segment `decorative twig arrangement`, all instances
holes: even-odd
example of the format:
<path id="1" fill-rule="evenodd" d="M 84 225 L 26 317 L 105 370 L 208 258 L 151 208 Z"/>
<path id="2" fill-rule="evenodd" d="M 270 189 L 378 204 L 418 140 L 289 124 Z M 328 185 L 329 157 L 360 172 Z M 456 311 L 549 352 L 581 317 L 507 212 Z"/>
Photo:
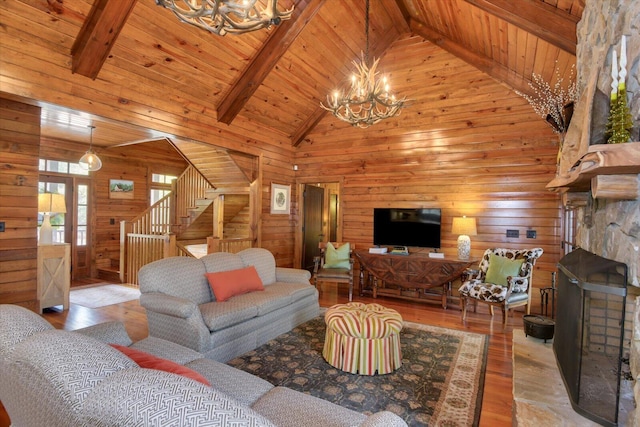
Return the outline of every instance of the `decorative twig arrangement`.
<path id="1" fill-rule="evenodd" d="M 555 133 L 562 134 L 566 133 L 573 113 L 573 106 L 578 97 L 577 83 L 573 80 L 573 76 L 575 67 L 572 65 L 572 71 L 569 83 L 565 88 L 563 85 L 564 78 L 560 76 L 557 66 L 555 72 L 557 78 L 553 88 L 548 82 L 544 81 L 541 75 L 533 73 L 533 82 L 528 83 L 536 95 L 532 96 L 516 91 L 516 93 L 526 99 L 537 114 L 547 122 Z"/>

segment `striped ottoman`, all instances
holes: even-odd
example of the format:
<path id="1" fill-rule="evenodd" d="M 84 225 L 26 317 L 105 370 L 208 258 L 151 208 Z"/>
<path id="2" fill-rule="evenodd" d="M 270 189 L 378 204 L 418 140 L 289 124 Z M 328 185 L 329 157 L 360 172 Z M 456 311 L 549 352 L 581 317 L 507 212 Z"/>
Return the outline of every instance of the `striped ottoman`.
<path id="1" fill-rule="evenodd" d="M 384 374 L 392 372 L 401 366 L 401 351 L 399 334 L 403 325 L 401 315 L 395 310 L 386 308 L 378 304 L 353 303 L 335 305 L 328 309 L 325 314 L 326 332 L 323 356 L 328 363 L 337 368 L 349 373 L 365 375 Z"/>

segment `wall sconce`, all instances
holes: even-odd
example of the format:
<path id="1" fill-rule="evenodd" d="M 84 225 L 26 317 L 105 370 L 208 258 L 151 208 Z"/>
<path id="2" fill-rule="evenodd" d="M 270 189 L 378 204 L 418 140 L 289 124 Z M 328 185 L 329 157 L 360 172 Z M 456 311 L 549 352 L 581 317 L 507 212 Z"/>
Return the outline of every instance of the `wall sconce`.
<path id="1" fill-rule="evenodd" d="M 43 221 L 40 230 L 39 245 L 49 245 L 53 244 L 53 232 L 50 221 L 50 214 L 54 213 L 66 213 L 66 208 L 64 195 L 60 194 L 46 193 L 42 193 L 38 195 L 38 211 L 44 213 Z"/>
<path id="2" fill-rule="evenodd" d="M 462 217 L 457 217 L 453 218 L 452 233 L 459 235 L 457 242 L 458 254 L 458 258 L 462 260 L 468 260 L 470 256 L 471 241 L 469 236 L 473 235 L 473 236 L 477 235 L 476 222 L 475 218 L 468 218 L 464 216 Z"/>

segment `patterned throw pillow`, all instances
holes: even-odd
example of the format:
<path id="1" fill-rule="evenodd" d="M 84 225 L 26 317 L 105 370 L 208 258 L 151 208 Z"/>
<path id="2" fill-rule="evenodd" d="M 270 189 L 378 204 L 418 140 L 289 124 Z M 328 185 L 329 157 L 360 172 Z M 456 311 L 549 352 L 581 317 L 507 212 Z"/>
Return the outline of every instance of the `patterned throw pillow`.
<path id="1" fill-rule="evenodd" d="M 324 268 L 350 268 L 350 243 L 345 243 L 336 249 L 331 242 L 328 242 L 325 251 L 325 261 Z"/>
<path id="2" fill-rule="evenodd" d="M 511 260 L 511 259 L 493 254 L 490 255 L 489 266 L 484 281 L 487 283 L 491 283 L 502 286 L 507 286 L 507 276 L 519 276 L 524 259 Z"/>

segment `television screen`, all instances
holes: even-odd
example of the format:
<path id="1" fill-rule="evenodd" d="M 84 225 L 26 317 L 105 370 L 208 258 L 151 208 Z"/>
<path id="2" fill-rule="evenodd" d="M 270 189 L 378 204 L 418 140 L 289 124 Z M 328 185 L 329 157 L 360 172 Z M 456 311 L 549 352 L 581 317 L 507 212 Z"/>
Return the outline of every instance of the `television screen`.
<path id="1" fill-rule="evenodd" d="M 400 246 L 434 248 L 440 248 L 441 242 L 441 210 L 436 208 L 425 209 L 421 208 L 374 208 L 374 216 L 373 235 L 374 245 L 385 246 Z"/>

